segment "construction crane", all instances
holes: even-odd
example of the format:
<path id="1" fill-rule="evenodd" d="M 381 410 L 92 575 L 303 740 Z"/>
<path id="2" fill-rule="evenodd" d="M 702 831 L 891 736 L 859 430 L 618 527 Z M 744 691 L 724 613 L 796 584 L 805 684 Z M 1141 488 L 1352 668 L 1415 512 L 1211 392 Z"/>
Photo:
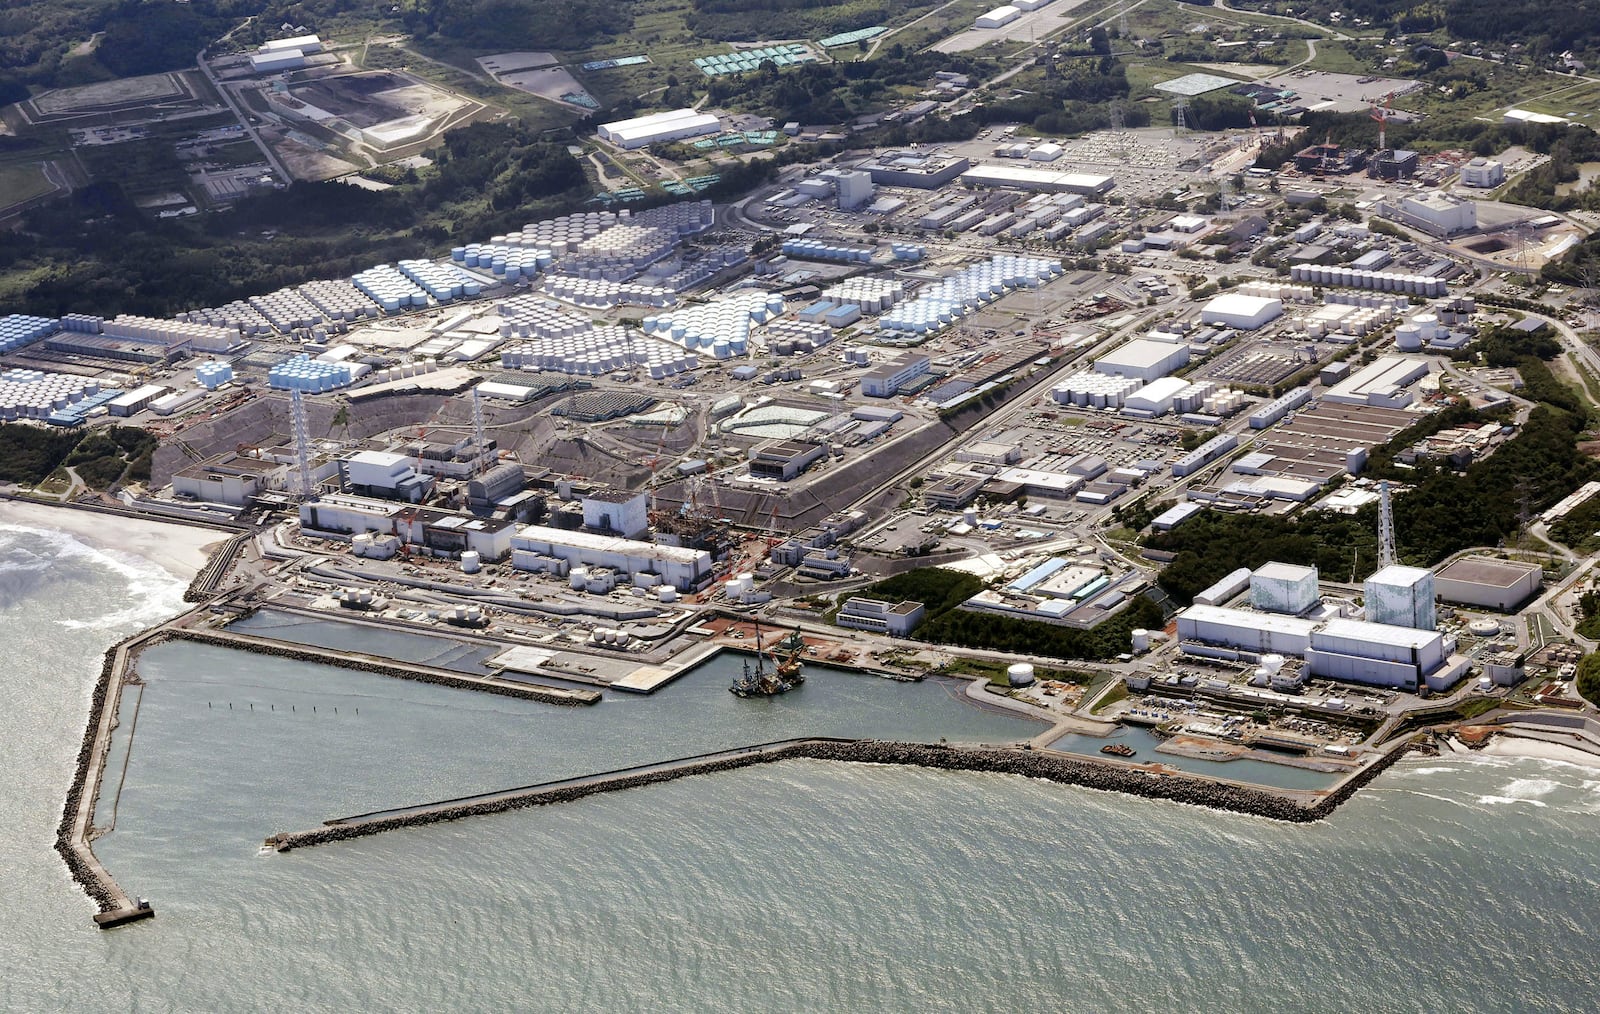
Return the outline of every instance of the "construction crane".
<path id="1" fill-rule="evenodd" d="M 1381 104 L 1374 104 L 1370 113 L 1370 118 L 1376 121 L 1379 125 L 1377 150 L 1380 154 L 1388 149 L 1386 138 L 1386 124 L 1391 111 L 1393 94 L 1391 91 L 1385 98 Z"/>

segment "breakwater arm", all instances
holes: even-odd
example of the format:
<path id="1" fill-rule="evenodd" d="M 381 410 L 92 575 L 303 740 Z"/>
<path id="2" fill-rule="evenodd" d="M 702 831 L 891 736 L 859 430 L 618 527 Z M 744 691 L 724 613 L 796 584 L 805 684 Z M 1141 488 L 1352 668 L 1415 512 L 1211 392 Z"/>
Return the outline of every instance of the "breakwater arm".
<path id="1" fill-rule="evenodd" d="M 798 739 L 741 748 L 480 795 L 333 820 L 318 828 L 272 835 L 264 844 L 281 852 L 357 838 L 399 829 L 581 799 L 587 796 L 790 759 L 812 759 L 854 763 L 907 765 L 955 771 L 983 771 L 1017 775 L 1297 823 L 1323 819 L 1406 752 L 1407 746 L 1395 747 L 1309 806 L 1279 792 L 1183 775 L 1164 774 L 1031 749 L 955 746 L 838 739 Z"/>

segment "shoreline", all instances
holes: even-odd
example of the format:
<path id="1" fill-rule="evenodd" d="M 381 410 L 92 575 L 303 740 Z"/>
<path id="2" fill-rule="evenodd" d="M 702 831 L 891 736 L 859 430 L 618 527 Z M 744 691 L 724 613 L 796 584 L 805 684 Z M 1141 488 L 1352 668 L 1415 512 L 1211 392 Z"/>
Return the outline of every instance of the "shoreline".
<path id="1" fill-rule="evenodd" d="M 227 533 L 174 520 L 159 520 L 93 511 L 60 504 L 53 504 L 6 497 L 0 499 L 0 523 L 38 531 L 69 535 L 99 551 L 132 555 L 151 562 L 177 580 L 189 583 L 203 570 L 215 550 L 231 537 Z"/>
<path id="2" fill-rule="evenodd" d="M 1473 752 L 1500 757 L 1540 759 L 1554 761 L 1592 769 L 1600 770 L 1600 756 L 1572 747 L 1533 738 L 1525 737 L 1502 731 L 1483 746 Z"/>

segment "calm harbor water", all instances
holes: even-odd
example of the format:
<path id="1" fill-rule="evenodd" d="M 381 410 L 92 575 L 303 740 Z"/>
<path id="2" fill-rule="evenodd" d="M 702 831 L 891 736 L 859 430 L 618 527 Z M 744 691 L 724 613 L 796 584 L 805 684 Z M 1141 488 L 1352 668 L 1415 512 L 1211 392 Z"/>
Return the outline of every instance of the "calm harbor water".
<path id="1" fill-rule="evenodd" d="M 948 700 L 939 684 L 896 685 L 845 675 L 816 680 L 781 702 L 737 702 L 716 675 L 690 676 L 653 699 L 612 698 L 590 710 L 556 709 L 177 643 L 152 654 L 115 827 L 97 849 L 126 887 L 153 898 L 157 919 L 103 934 L 89 924 L 90 906 L 49 847 L 101 653 L 109 642 L 181 607 L 181 586 L 152 568 L 51 535 L 0 527 L 0 617 L 14 664 L 0 687 L 0 791 L 9 805 L 0 840 L 11 916 L 0 929 L 0 1008 L 150 1010 L 369 1009 L 684 1011 L 829 1010 L 1592 1010 L 1597 985 L 1587 941 L 1600 891 L 1600 772 L 1552 762 L 1476 756 L 1402 762 L 1322 824 L 1294 826 L 1005 776 L 803 762 L 767 766 L 277 856 L 257 853 L 264 834 L 378 806 L 558 776 L 563 770 L 830 729 L 999 741 L 1038 727 Z"/>

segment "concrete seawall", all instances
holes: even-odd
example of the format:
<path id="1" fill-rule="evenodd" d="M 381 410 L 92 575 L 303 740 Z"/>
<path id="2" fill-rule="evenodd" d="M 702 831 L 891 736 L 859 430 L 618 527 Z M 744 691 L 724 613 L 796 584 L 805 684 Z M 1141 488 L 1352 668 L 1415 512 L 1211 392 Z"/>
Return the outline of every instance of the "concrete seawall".
<path id="1" fill-rule="evenodd" d="M 1274 791 L 1179 775 L 1163 775 L 1028 749 L 973 747 L 828 739 L 803 739 L 767 744 L 501 792 L 332 821 L 319 828 L 278 834 L 266 839 L 267 845 L 283 852 L 417 826 L 579 799 L 587 796 L 790 759 L 812 759 L 854 763 L 907 765 L 946 770 L 1005 773 L 1297 823 L 1322 820 L 1406 752 L 1406 746 L 1393 749 L 1309 807 Z"/>
<path id="2" fill-rule="evenodd" d="M 285 643 L 249 635 L 188 628 L 170 628 L 162 632 L 166 636 L 298 661 L 323 664 L 418 682 L 530 700 L 562 706 L 588 705 L 598 702 L 602 696 L 599 692 L 533 684 L 486 676 L 475 676 L 421 665 L 404 664 L 377 659 L 372 657 Z"/>

